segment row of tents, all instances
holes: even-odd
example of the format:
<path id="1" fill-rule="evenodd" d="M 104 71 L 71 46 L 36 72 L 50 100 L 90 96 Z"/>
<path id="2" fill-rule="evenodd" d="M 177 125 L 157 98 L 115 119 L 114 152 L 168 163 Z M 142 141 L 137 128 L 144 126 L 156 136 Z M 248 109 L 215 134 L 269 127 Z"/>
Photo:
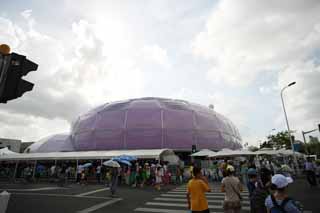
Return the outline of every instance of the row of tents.
<path id="1" fill-rule="evenodd" d="M 277 150 L 269 149 L 262 149 L 254 152 L 249 150 L 244 149 L 240 150 L 237 150 L 223 149 L 217 152 L 212 151 L 208 149 L 204 149 L 190 155 L 193 157 L 207 157 L 212 158 L 227 157 L 246 156 L 268 155 L 276 155 L 289 156 L 295 154 L 296 156 L 300 157 L 304 157 L 304 154 L 299 152 L 294 152 L 291 150 L 281 149 Z"/>

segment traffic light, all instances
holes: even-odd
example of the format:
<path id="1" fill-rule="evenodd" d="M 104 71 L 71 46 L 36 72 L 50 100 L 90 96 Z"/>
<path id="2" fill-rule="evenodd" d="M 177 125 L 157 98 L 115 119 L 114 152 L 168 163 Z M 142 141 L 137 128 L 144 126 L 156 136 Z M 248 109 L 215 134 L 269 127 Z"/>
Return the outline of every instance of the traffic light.
<path id="1" fill-rule="evenodd" d="M 318 129 L 320 133 L 320 124 L 318 124 Z"/>
<path id="2" fill-rule="evenodd" d="M 0 103 L 5 103 L 10 100 L 15 99 L 22 96 L 25 92 L 32 91 L 34 84 L 21 78 L 26 75 L 31 71 L 36 71 L 38 67 L 37 64 L 27 59 L 26 56 L 13 53 L 10 54 L 4 55 L 0 54 Z"/>

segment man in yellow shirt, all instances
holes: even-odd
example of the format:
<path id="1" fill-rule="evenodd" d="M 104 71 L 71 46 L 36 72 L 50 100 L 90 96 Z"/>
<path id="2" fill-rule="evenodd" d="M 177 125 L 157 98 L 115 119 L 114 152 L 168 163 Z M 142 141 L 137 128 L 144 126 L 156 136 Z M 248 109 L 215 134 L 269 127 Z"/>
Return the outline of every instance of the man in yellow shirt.
<path id="1" fill-rule="evenodd" d="M 191 209 L 192 213 L 209 213 L 208 203 L 206 198 L 205 193 L 211 191 L 209 186 L 208 181 L 203 175 L 202 177 L 201 169 L 196 167 L 193 168 L 193 173 L 194 177 L 188 182 L 187 191 L 188 208 Z"/>

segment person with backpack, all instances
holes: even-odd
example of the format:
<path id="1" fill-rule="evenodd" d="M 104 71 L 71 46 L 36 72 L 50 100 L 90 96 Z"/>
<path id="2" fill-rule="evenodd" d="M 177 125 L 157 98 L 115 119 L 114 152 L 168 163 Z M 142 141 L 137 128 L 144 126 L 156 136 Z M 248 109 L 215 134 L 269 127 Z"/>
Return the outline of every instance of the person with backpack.
<path id="1" fill-rule="evenodd" d="M 293 199 L 288 196 L 287 189 L 288 185 L 293 182 L 292 178 L 290 177 L 285 177 L 285 176 L 281 174 L 277 174 L 273 176 L 271 180 L 272 184 L 272 188 L 274 188 L 275 192 L 267 197 L 265 201 L 265 205 L 269 213 L 301 213 L 302 211 L 301 209 L 296 203 Z"/>
<path id="2" fill-rule="evenodd" d="M 260 178 L 256 181 L 255 186 L 255 188 L 250 196 L 250 205 L 251 213 L 267 213 L 267 209 L 265 205 L 265 201 L 268 196 L 270 195 L 271 177 L 272 171 L 266 168 L 261 168 L 261 169 L 259 173 Z"/>

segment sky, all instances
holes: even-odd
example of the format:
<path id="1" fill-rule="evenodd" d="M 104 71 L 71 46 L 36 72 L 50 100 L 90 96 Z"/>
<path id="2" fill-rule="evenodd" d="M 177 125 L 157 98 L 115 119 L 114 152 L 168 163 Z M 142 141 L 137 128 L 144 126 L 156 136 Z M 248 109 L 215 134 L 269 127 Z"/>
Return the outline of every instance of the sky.
<path id="1" fill-rule="evenodd" d="M 290 126 L 295 132 L 296 138 L 301 139 L 301 131 L 316 129 L 320 118 L 320 0 L 272 0 L 266 1 L 244 0 L 240 1 L 224 0 L 157 0 L 114 0 L 67 1 L 31 0 L 1 1 L 0 14 L 0 42 L 9 44 L 13 52 L 26 55 L 29 59 L 39 64 L 38 70 L 27 75 L 25 79 L 35 83 L 33 91 L 27 93 L 21 98 L 0 105 L 0 137 L 20 139 L 24 141 L 36 141 L 48 135 L 69 131 L 71 123 L 81 114 L 103 103 L 125 99 L 144 97 L 162 97 L 186 100 L 207 106 L 213 104 L 215 110 L 231 119 L 240 131 L 244 142 L 255 146 L 269 134 L 286 129 L 280 94 L 281 89 L 293 81 L 298 82 L 284 91 L 284 99 Z"/>

